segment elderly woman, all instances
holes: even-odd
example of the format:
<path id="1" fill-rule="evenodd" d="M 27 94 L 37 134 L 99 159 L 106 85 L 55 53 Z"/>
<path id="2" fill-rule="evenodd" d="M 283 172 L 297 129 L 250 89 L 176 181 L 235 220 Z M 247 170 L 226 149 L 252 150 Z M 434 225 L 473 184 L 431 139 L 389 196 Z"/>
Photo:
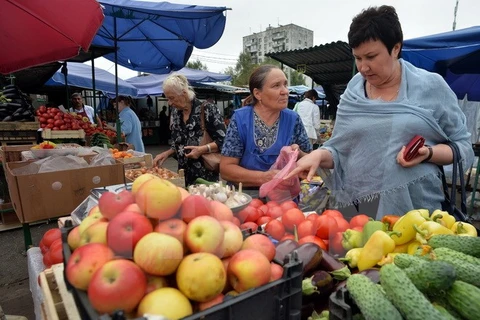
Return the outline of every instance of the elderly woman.
<path id="1" fill-rule="evenodd" d="M 272 65 L 262 65 L 253 71 L 249 80 L 249 87 L 251 95 L 248 99 L 252 103 L 235 111 L 230 122 L 222 149 L 222 157 L 220 165 L 220 170 L 222 178 L 234 184 L 241 183 L 248 188 L 256 189 L 273 178 L 279 170 L 269 170 L 279 155 L 282 147 L 291 145 L 293 149 L 300 149 L 299 157 L 311 151 L 312 147 L 301 120 L 297 113 L 287 108 L 289 93 L 286 76 L 280 68 Z"/>
<path id="2" fill-rule="evenodd" d="M 187 186 L 195 183 L 196 178 L 202 178 L 209 181 L 218 181 L 219 177 L 218 172 L 209 171 L 205 167 L 200 155 L 210 152 L 218 152 L 222 146 L 226 130 L 223 118 L 215 104 L 207 103 L 203 103 L 205 124 L 206 130 L 213 141 L 205 145 L 199 145 L 203 136 L 203 131 L 201 125 L 201 116 L 202 102 L 196 98 L 195 92 L 190 87 L 188 81 L 185 76 L 178 74 L 171 74 L 163 83 L 164 94 L 168 101 L 168 104 L 173 107 L 171 117 L 171 134 L 172 144 L 170 149 L 156 156 L 154 160 L 155 164 L 161 166 L 168 157 L 176 154 L 179 169 L 184 169 L 185 173 L 185 182 Z"/>
<path id="3" fill-rule="evenodd" d="M 473 162 L 473 153 L 464 115 L 459 107 L 456 96 L 441 76 L 416 67 L 401 58 L 403 38 L 401 26 L 395 9 L 390 6 L 368 8 L 355 17 L 351 23 L 348 38 L 359 73 L 350 81 L 338 107 L 335 127 L 331 138 L 319 149 L 298 161 L 298 166 L 291 174 L 312 177 L 318 168 L 333 169 L 331 177 L 326 182 L 339 206 L 344 207 L 353 203 L 362 205 L 377 199 L 376 218 L 380 219 L 387 214 L 403 214 L 413 209 L 425 208 L 431 211 L 442 208 L 441 204 L 444 199 L 440 174 L 438 166 L 453 163 L 452 149 L 444 142 L 454 142 L 458 147 L 466 169 Z M 425 137 L 426 145 L 420 149 L 417 156 L 409 160 L 404 159 L 405 146 L 416 134 Z"/>

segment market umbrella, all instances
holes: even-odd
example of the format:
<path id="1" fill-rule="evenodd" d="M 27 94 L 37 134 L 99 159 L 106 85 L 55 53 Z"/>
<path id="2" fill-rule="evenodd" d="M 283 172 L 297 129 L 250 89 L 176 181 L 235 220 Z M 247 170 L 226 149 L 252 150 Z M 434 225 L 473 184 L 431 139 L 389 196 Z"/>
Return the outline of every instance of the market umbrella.
<path id="1" fill-rule="evenodd" d="M 102 24 L 104 17 L 102 8 L 96 0 L 49 0 L 48 2 L 27 0 L 4 0 L 1 5 L 0 14 L 0 31 L 0 74 L 7 74 L 30 67 L 44 64 L 60 60 L 65 60 L 77 56 L 81 50 L 87 51 L 93 38 Z"/>

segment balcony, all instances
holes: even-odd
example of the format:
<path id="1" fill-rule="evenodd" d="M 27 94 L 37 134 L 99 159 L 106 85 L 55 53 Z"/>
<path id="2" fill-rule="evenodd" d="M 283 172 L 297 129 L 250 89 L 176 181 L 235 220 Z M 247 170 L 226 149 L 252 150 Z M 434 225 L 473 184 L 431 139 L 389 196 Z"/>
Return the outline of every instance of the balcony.
<path id="1" fill-rule="evenodd" d="M 272 39 L 275 41 L 277 41 L 285 38 L 285 33 L 283 32 L 280 32 L 273 34 Z"/>

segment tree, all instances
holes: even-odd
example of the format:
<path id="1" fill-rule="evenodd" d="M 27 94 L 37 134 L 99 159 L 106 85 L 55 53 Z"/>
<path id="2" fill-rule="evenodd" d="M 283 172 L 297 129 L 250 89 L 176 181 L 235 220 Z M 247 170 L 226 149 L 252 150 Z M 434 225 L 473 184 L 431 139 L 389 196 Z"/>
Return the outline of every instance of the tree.
<path id="1" fill-rule="evenodd" d="M 305 79 L 302 73 L 297 72 L 297 71 L 292 69 L 290 72 L 290 84 L 291 86 L 300 85 L 305 85 Z"/>
<path id="2" fill-rule="evenodd" d="M 208 69 L 207 65 L 202 63 L 198 58 L 196 61 L 188 61 L 186 65 L 187 68 L 199 70 L 203 70 L 207 71 Z"/>

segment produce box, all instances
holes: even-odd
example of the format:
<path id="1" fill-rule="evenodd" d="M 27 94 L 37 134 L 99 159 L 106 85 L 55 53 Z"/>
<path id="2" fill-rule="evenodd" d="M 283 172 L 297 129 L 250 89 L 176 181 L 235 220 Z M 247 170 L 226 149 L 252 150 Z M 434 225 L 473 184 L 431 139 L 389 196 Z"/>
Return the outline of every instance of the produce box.
<path id="1" fill-rule="evenodd" d="M 4 164 L 5 163 L 16 161 L 21 161 L 22 157 L 21 153 L 24 151 L 28 151 L 31 149 L 32 145 L 12 145 L 10 146 L 4 146 L 0 147 L 0 154 L 1 160 Z"/>
<path id="2" fill-rule="evenodd" d="M 118 161 L 124 164 L 124 168 L 127 169 L 132 169 L 144 167 L 148 168 L 152 168 L 153 166 L 153 158 L 151 154 L 137 155 L 136 156 L 134 152 L 131 152 L 134 154 L 130 157 L 126 158 L 117 158 Z M 127 152 L 129 151 L 124 151 Z"/>
<path id="3" fill-rule="evenodd" d="M 126 169 L 125 172 L 126 182 L 132 182 L 139 176 L 145 173 L 149 173 L 157 176 L 163 179 L 167 179 L 168 180 L 177 186 L 185 188 L 184 172 L 183 169 L 179 170 L 178 174 L 164 168 L 150 168 L 145 167 L 137 169 Z"/>
<path id="4" fill-rule="evenodd" d="M 299 320 L 302 306 L 302 288 L 303 272 L 302 263 L 299 259 L 297 252 L 295 250 L 289 257 L 289 261 L 284 266 L 284 273 L 281 279 L 243 293 L 229 299 L 217 305 L 184 318 L 181 320 L 231 320 L 235 319 L 276 320 Z M 75 289 L 69 283 L 67 279 L 64 279 L 67 287 L 72 293 L 76 303 L 81 319 L 108 319 L 125 320 L 127 319 L 123 312 L 116 312 L 110 317 L 106 315 L 100 316 L 91 306 L 85 291 Z M 67 241 L 68 234 L 72 228 L 62 228 L 63 250 L 64 261 L 68 261 L 71 254 Z M 136 318 L 132 320 L 142 320 L 146 318 Z"/>
<path id="5" fill-rule="evenodd" d="M 124 173 L 123 164 L 119 163 L 108 165 L 33 174 L 19 175 L 15 175 L 11 170 L 28 165 L 32 161 L 23 161 L 21 162 L 13 162 L 7 163 L 5 169 L 11 200 L 19 220 L 23 223 L 28 223 L 45 219 L 68 215 L 89 195 L 91 189 L 116 184 L 124 183 L 125 178 Z M 85 156 L 84 158 L 89 162 L 93 156 Z"/>
<path id="6" fill-rule="evenodd" d="M 0 141 L 11 141 L 15 142 L 20 141 L 36 141 L 37 139 L 37 131 L 36 129 L 34 130 L 18 130 L 4 131 L 0 130 Z"/>
<path id="7" fill-rule="evenodd" d="M 11 131 L 18 130 L 23 131 L 21 130 L 28 131 L 37 131 L 40 127 L 40 123 L 36 121 L 32 122 L 0 122 L 0 131 Z"/>
<path id="8" fill-rule="evenodd" d="M 51 140 L 60 139 L 85 139 L 85 132 L 83 129 L 75 130 L 53 130 L 45 128 L 44 128 L 42 132 L 42 138 L 45 139 Z"/>

